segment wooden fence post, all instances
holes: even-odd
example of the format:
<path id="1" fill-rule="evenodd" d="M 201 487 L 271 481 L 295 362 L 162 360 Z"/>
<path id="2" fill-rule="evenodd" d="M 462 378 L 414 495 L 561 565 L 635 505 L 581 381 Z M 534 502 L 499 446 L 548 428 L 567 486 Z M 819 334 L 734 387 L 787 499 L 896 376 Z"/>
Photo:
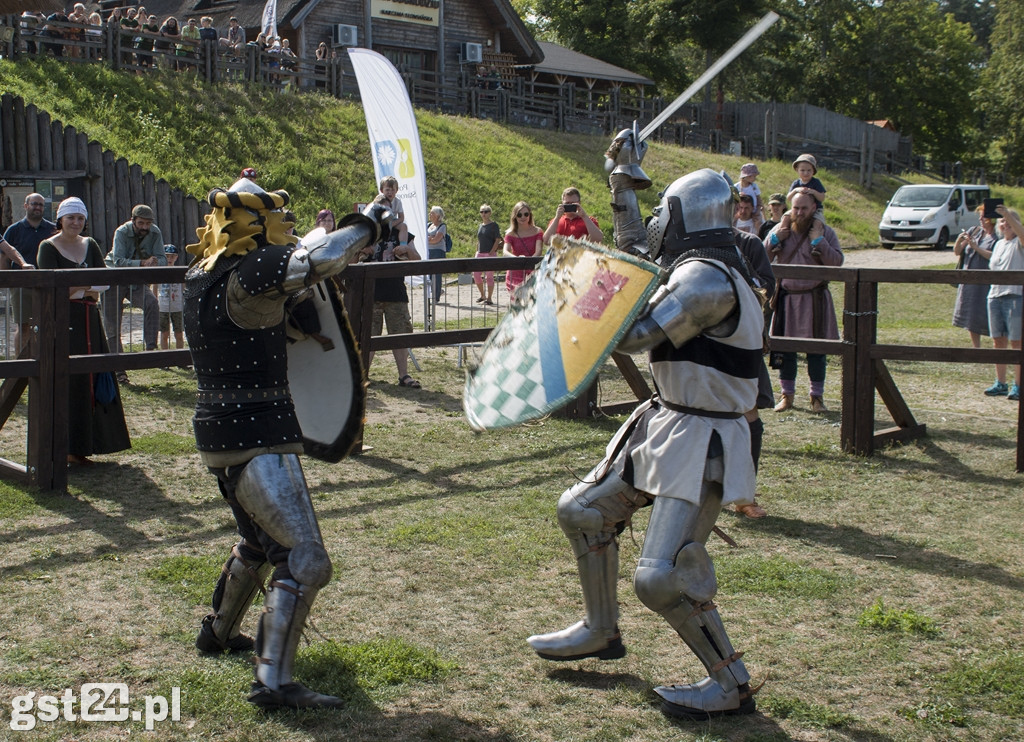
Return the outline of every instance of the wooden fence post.
<path id="1" fill-rule="evenodd" d="M 37 132 L 39 160 L 39 166 L 42 171 L 53 171 L 54 167 L 53 158 L 53 141 L 50 115 L 44 111 L 37 111 Z"/>
<path id="2" fill-rule="evenodd" d="M 65 151 L 66 145 L 64 141 L 65 134 L 62 130 L 60 122 L 55 121 L 51 121 L 50 126 L 50 136 L 52 151 L 52 169 L 59 171 L 69 169 L 76 169 L 73 165 L 69 167 L 65 167 Z"/>
<path id="3" fill-rule="evenodd" d="M 24 136 L 27 164 L 27 169 L 35 172 L 40 169 L 39 142 L 38 121 L 38 109 L 32 104 L 27 104 L 24 109 Z"/>
<path id="4" fill-rule="evenodd" d="M 21 142 L 26 142 L 25 121 L 25 106 L 24 101 L 21 97 L 16 97 L 13 102 L 13 125 L 14 141 Z M 14 160 L 16 169 L 22 171 L 27 170 L 27 147 L 14 147 Z"/>
<path id="5" fill-rule="evenodd" d="M 849 452 L 856 452 L 857 434 L 856 421 L 857 379 L 857 364 L 858 319 L 856 309 L 858 298 L 858 281 L 844 283 L 844 303 L 842 321 L 842 340 L 848 346 L 842 357 L 842 392 L 840 438 L 842 451 Z"/>
<path id="6" fill-rule="evenodd" d="M 55 292 L 52 286 L 33 291 L 33 309 L 36 320 L 34 349 L 39 362 L 38 376 L 28 378 L 29 393 L 27 455 L 27 471 L 32 485 L 44 490 L 53 489 L 54 463 L 54 407 L 53 380 L 56 355 L 55 343 L 56 337 Z"/>
<path id="7" fill-rule="evenodd" d="M 862 272 L 858 271 L 856 307 L 855 311 L 856 343 L 855 378 L 854 417 L 857 426 L 854 452 L 862 456 L 870 456 L 874 449 L 874 405 L 875 385 L 874 366 L 870 357 L 871 346 L 876 341 L 877 311 L 877 283 L 860 280 Z"/>
<path id="8" fill-rule="evenodd" d="M 112 239 L 113 233 L 124 220 L 120 218 L 116 184 L 114 156 L 112 152 L 104 150 L 101 155 L 102 171 L 102 210 L 104 214 L 106 228 L 97 239 L 101 245 L 109 244 Z"/>

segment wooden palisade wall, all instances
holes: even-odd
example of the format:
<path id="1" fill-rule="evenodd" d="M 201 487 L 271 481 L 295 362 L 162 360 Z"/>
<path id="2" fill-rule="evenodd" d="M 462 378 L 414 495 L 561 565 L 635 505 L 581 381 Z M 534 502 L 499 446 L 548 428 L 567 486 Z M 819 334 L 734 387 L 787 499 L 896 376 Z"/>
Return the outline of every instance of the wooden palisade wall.
<path id="1" fill-rule="evenodd" d="M 182 246 L 196 240 L 196 228 L 202 224 L 205 202 L 201 202 L 122 158 L 115 158 L 114 154 L 71 126 L 65 126 L 34 106 L 11 94 L 3 94 L 0 101 L 0 179 L 65 179 L 81 187 L 72 186 L 69 195 L 80 195 L 89 210 L 88 233 L 95 238 L 105 252 L 109 250 L 114 232 L 118 226 L 129 220 L 132 207 L 140 202 L 150 205 L 156 213 L 156 221 L 167 243 Z M 15 204 L 15 219 L 21 218 L 20 204 Z"/>

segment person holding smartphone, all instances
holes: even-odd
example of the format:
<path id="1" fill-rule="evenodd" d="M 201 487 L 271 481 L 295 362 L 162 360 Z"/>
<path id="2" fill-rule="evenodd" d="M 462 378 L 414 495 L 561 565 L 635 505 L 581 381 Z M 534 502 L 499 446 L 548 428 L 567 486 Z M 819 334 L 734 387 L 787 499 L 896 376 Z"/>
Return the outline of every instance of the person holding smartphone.
<path id="1" fill-rule="evenodd" d="M 952 319 L 952 325 L 968 330 L 973 348 L 981 348 L 981 336 L 989 337 L 988 295 L 990 287 L 988 284 L 959 284 Z M 959 235 L 954 244 L 953 251 L 958 260 L 958 268 L 972 270 L 988 270 L 991 251 L 999 238 L 995 231 L 996 220 L 983 213 L 984 206 L 979 206 L 976 210 L 979 217 L 979 226 L 965 230 Z"/>
<path id="2" fill-rule="evenodd" d="M 592 242 L 597 243 L 603 242 L 603 233 L 598 225 L 597 219 L 587 214 L 582 206 L 579 189 L 573 187 L 568 187 L 563 191 L 561 201 L 556 210 L 554 218 L 550 221 L 544 233 L 544 243 L 548 245 L 555 234 L 577 238 L 586 238 Z"/>
<path id="3" fill-rule="evenodd" d="M 997 279 L 994 275 L 988 294 L 989 331 L 996 349 L 1004 349 L 1008 346 L 1015 350 L 1021 350 L 1021 316 L 1024 303 L 1021 285 L 996 284 Z M 975 249 L 983 257 L 988 259 L 990 271 L 1024 270 L 1024 227 L 1017 212 L 999 203 L 993 208 L 999 218 L 995 231 L 1000 238 L 989 252 L 980 246 Z M 1020 365 L 1013 366 L 1014 384 L 1007 386 L 1007 364 L 995 364 L 997 379 L 983 394 L 989 396 L 1006 396 L 1009 401 L 1019 401 Z"/>

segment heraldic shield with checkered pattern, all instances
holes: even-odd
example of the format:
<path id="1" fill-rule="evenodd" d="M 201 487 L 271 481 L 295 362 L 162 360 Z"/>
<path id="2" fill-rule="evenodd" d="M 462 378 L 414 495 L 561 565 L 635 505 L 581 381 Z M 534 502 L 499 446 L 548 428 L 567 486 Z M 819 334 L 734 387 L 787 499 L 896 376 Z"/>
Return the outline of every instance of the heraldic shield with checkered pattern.
<path id="1" fill-rule="evenodd" d="M 516 425 L 540 417 L 563 406 L 590 386 L 599 370 L 632 325 L 665 275 L 658 265 L 582 240 L 556 236 L 547 255 L 515 295 L 512 306 L 489 336 L 476 366 L 468 373 L 462 402 L 470 426 L 478 431 Z"/>

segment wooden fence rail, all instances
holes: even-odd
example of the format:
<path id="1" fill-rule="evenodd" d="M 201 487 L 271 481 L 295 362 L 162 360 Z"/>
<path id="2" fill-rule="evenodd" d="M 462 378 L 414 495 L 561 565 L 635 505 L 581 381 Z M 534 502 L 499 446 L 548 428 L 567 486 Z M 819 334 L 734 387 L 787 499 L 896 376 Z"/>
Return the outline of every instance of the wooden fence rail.
<path id="1" fill-rule="evenodd" d="M 75 285 L 111 285 L 182 281 L 185 268 L 0 271 L 0 288 L 34 288 L 35 335 L 30 354 L 20 359 L 0 362 L 0 374 L 5 380 L 0 390 L 0 425 L 6 422 L 27 386 L 29 393 L 26 465 L 0 458 L 0 477 L 16 480 L 44 490 L 66 490 L 68 382 L 71 374 L 161 367 L 191 362 L 187 350 L 71 356 L 66 328 L 69 320 L 68 287 Z M 925 434 L 925 426 L 917 423 L 885 366 L 885 360 L 1018 364 L 1024 360 L 1023 351 L 877 344 L 877 290 L 879 283 L 990 283 L 992 274 L 977 271 L 831 268 L 804 266 L 775 266 L 777 278 L 806 278 L 844 282 L 842 341 L 772 338 L 773 350 L 839 354 L 842 364 L 842 419 L 840 433 L 843 450 L 868 457 L 881 445 L 909 440 Z M 479 342 L 487 337 L 492 327 L 434 331 L 376 337 L 369 334 L 375 278 L 423 274 L 424 262 L 350 265 L 343 274 L 346 305 L 365 361 L 371 351 Z M 523 267 L 523 258 L 433 260 L 430 272 L 455 273 Z M 894 428 L 874 430 L 875 390 L 895 420 Z M 1024 407 L 1018 406 L 1016 469 L 1024 472 Z M 1000 280 L 1008 284 L 1024 284 L 1024 270 L 1000 273 Z"/>
<path id="2" fill-rule="evenodd" d="M 797 338 L 771 337 L 772 351 L 796 351 L 840 355 L 842 362 L 842 409 L 840 435 L 844 451 L 866 456 L 887 443 L 904 442 L 925 435 L 925 426 L 918 423 L 903 399 L 885 364 L 885 360 L 901 360 L 957 363 L 1020 364 L 1024 361 L 1024 351 L 883 344 L 877 343 L 878 285 L 882 283 L 933 284 L 989 284 L 993 281 L 991 271 L 881 269 L 775 265 L 776 279 L 791 278 L 844 282 L 842 340 L 812 340 Z M 895 422 L 894 426 L 880 431 L 874 430 L 875 390 Z M 1016 471 L 1024 472 L 1024 406 L 1018 403 Z M 1024 286 L 1024 271 L 1000 272 L 1000 283 Z"/>

